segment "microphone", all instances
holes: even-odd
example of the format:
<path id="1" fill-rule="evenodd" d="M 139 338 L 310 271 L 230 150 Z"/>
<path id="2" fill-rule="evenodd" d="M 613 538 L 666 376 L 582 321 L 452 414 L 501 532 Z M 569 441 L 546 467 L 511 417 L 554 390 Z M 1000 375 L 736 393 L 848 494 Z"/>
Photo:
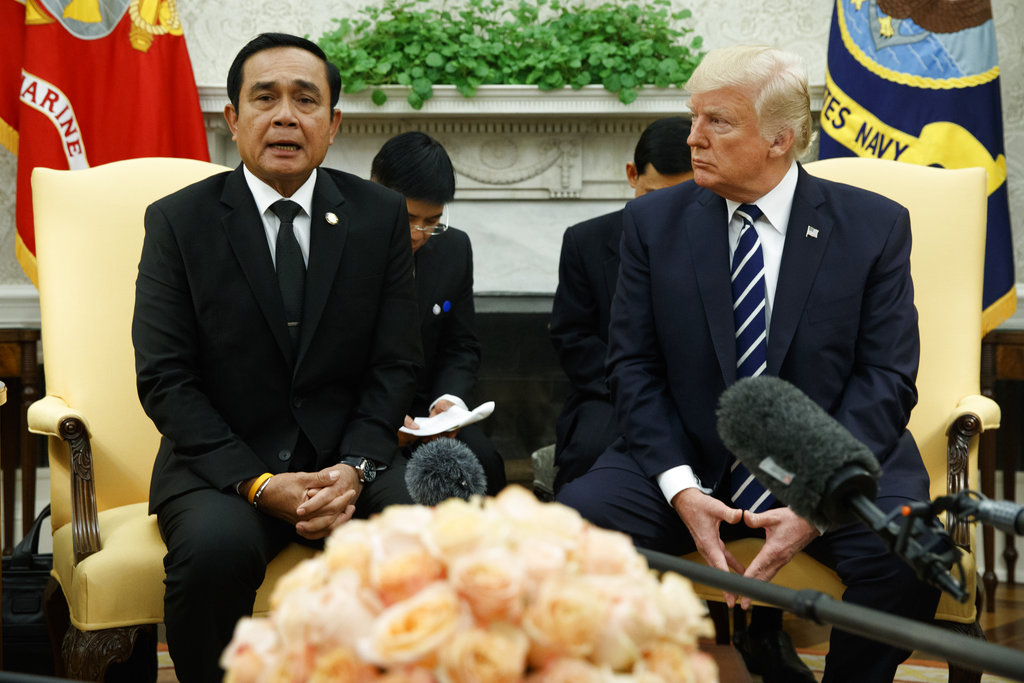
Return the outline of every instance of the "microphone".
<path id="1" fill-rule="evenodd" d="M 968 597 L 961 584 L 949 574 L 949 569 L 959 562 L 959 551 L 943 529 L 930 526 L 920 519 L 898 517 L 899 509 L 886 516 L 873 502 L 881 469 L 874 455 L 843 426 L 794 385 L 778 377 L 764 375 L 737 381 L 720 396 L 717 415 L 717 430 L 724 444 L 778 499 L 800 516 L 821 529 L 860 520 L 883 539 L 888 547 L 912 567 L 919 578 L 965 601 Z"/>
<path id="2" fill-rule="evenodd" d="M 1024 506 L 1007 501 L 994 501 L 977 492 L 965 489 L 954 496 L 941 497 L 935 501 L 937 508 L 951 510 L 954 515 L 965 518 L 968 522 L 978 522 L 989 525 L 1004 533 L 1018 535 L 1024 535 Z"/>
<path id="3" fill-rule="evenodd" d="M 405 472 L 405 481 L 413 501 L 418 504 L 435 505 L 449 498 L 456 497 L 468 500 L 471 495 L 486 493 L 486 477 L 482 466 L 470 448 L 458 439 L 443 437 L 422 444 L 413 451 Z"/>

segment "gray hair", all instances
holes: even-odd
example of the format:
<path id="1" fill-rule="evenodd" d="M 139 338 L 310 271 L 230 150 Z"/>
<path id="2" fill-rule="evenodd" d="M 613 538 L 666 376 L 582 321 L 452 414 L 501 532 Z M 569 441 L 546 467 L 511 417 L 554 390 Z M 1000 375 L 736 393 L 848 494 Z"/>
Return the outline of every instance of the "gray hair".
<path id="1" fill-rule="evenodd" d="M 793 130 L 794 140 L 790 153 L 790 159 L 797 159 L 804 155 L 812 144 L 814 136 L 806 67 L 798 55 L 768 46 L 741 45 L 712 50 L 706 54 L 686 84 L 691 95 L 733 86 L 748 91 L 752 96 L 760 134 L 770 142 L 779 134 L 787 130 Z"/>

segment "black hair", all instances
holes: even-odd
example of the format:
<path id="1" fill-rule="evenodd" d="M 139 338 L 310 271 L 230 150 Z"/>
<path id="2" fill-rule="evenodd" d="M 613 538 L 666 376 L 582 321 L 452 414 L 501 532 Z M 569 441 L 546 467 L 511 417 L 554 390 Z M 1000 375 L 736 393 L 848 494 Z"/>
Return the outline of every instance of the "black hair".
<path id="1" fill-rule="evenodd" d="M 424 201 L 436 204 L 446 204 L 453 199 L 455 191 L 455 177 L 453 165 L 445 149 L 437 140 L 422 132 L 410 131 L 396 136 L 388 140 L 373 159 L 371 167 L 371 179 L 411 199 Z"/>
<path id="2" fill-rule="evenodd" d="M 243 64 L 253 55 L 264 50 L 281 47 L 296 47 L 312 53 L 324 62 L 327 82 L 329 86 L 331 110 L 335 108 L 340 97 L 341 85 L 340 72 L 334 64 L 328 61 L 325 53 L 320 47 L 308 39 L 293 35 L 281 33 L 262 33 L 248 43 L 239 51 L 229 69 L 227 79 L 227 90 L 230 102 L 237 112 L 243 80 Z"/>
<path id="3" fill-rule="evenodd" d="M 679 116 L 657 119 L 646 128 L 641 135 L 634 152 L 634 161 L 638 174 L 642 175 L 647 169 L 648 164 L 652 165 L 657 172 L 664 175 L 682 174 L 692 171 L 690 149 L 686 141 L 691 127 L 689 119 Z"/>

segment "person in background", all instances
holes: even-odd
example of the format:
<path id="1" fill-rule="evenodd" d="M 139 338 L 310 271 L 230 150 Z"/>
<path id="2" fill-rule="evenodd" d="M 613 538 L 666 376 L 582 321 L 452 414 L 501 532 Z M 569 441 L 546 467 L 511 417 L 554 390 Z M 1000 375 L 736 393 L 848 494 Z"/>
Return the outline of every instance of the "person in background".
<path id="1" fill-rule="evenodd" d="M 570 388 L 556 424 L 555 463 L 557 467 L 553 490 L 557 493 L 563 485 L 587 471 L 597 458 L 619 435 L 610 392 L 606 384 L 605 362 L 610 308 L 618 275 L 623 209 L 570 226 L 564 234 L 559 264 L 559 279 L 553 302 L 550 326 L 550 337 L 562 367 L 570 381 Z M 689 120 L 683 117 L 667 117 L 652 122 L 642 133 L 636 145 L 633 160 L 625 164 L 626 176 L 637 197 L 692 179 L 689 148 L 686 141 L 690 128 Z"/>
<path id="2" fill-rule="evenodd" d="M 922 621 L 932 620 L 939 595 L 862 523 L 819 529 L 774 501 L 725 448 L 717 432 L 716 408 L 720 394 L 739 378 L 774 374 L 796 386 L 873 452 L 882 469 L 876 503 L 884 512 L 929 498 L 929 477 L 907 423 L 917 399 L 915 383 L 920 349 L 910 265 L 911 223 L 907 209 L 875 193 L 810 176 L 797 161 L 812 144 L 813 130 L 806 70 L 797 56 L 765 46 L 737 46 L 709 51 L 689 80 L 693 181 L 634 199 L 625 208 L 618 283 L 612 305 L 608 347 L 609 382 L 622 435 L 585 474 L 564 486 L 557 497 L 595 524 L 628 533 L 638 546 L 677 555 L 697 550 L 712 567 L 768 581 L 801 550 L 835 570 L 846 587 L 843 601 Z M 833 628 L 824 681 L 891 681 L 908 651 Z M 741 536 L 761 536 L 766 543 L 746 567 L 729 553 L 724 541 Z M 727 604 L 749 607 L 750 597 L 725 594 Z"/>
<path id="3" fill-rule="evenodd" d="M 424 364 L 417 376 L 415 397 L 407 409 L 403 425 L 416 430 L 415 416 L 434 417 L 455 405 L 468 410 L 467 400 L 472 397 L 480 362 L 481 348 L 474 328 L 473 263 L 471 241 L 466 233 L 448 225 L 448 212 L 455 193 L 455 172 L 451 161 L 442 144 L 425 133 L 412 131 L 395 136 L 385 143 L 372 161 L 370 179 L 405 196 L 414 261 L 414 274 L 419 307 L 419 329 L 424 355 Z M 443 436 L 455 436 L 473 451 L 483 468 L 487 481 L 487 493 L 493 495 L 505 487 L 506 479 L 503 459 L 478 422 Z M 400 432 L 399 439 L 405 446 L 413 444 L 416 437 Z"/>
<path id="4" fill-rule="evenodd" d="M 268 563 L 293 540 L 314 545 L 352 517 L 365 518 L 393 503 L 411 503 L 395 432 L 413 396 L 421 352 L 418 336 L 403 333 L 418 321 L 406 208 L 400 195 L 356 176 L 320 167 L 340 125 L 340 75 L 318 46 L 304 38 L 277 33 L 259 35 L 240 50 L 228 72 L 225 117 L 242 161 L 236 170 L 218 174 L 161 199 L 147 208 L 132 330 L 140 401 L 162 436 L 152 475 L 149 503 L 165 543 L 165 620 L 167 641 L 178 679 L 184 683 L 222 681 L 219 659 L 240 617 L 250 614 Z"/>

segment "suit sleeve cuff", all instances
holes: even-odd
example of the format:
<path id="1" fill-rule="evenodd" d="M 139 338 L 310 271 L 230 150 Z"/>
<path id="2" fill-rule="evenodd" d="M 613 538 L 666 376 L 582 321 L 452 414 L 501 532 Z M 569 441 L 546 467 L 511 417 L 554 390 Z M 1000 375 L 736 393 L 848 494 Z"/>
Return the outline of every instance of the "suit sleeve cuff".
<path id="1" fill-rule="evenodd" d="M 711 494 L 713 490 L 703 486 L 689 465 L 681 465 L 665 471 L 657 476 L 657 482 L 663 494 L 670 505 L 673 498 L 681 491 L 691 488 L 697 488 L 706 494 Z"/>
<path id="2" fill-rule="evenodd" d="M 449 394 L 444 394 L 432 402 L 429 407 L 431 411 L 439 401 L 446 400 L 463 409 L 468 411 L 469 409 L 465 402 L 459 397 Z"/>

